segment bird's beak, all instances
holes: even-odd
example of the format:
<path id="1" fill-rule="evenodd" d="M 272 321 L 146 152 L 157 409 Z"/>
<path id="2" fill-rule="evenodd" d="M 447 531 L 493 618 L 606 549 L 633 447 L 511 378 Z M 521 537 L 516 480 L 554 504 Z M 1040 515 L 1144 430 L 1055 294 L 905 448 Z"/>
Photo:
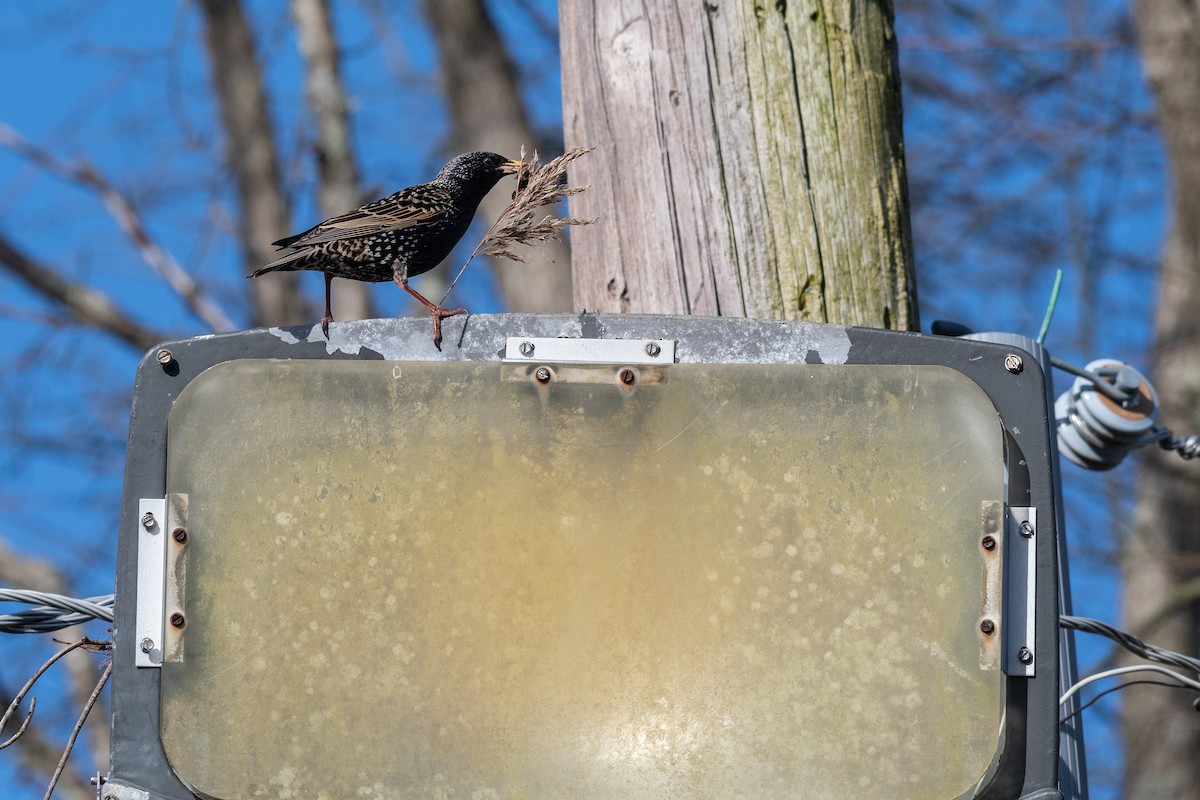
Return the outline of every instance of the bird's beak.
<path id="1" fill-rule="evenodd" d="M 511 160 L 501 164 L 500 171 L 505 174 L 518 174 L 524 165 L 524 162 L 517 160 Z"/>

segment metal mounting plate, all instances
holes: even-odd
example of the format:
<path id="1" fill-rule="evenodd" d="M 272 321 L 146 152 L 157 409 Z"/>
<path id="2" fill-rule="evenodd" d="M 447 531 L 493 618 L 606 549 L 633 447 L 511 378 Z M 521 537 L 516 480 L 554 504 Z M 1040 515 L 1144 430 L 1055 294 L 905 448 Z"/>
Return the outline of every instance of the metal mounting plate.
<path id="1" fill-rule="evenodd" d="M 137 667 L 160 667 L 162 662 L 166 540 L 166 500 L 141 498 L 136 523 L 138 528 L 137 597 L 135 629 L 136 633 L 135 663 Z"/>
<path id="2" fill-rule="evenodd" d="M 1004 645 L 1002 653 L 1002 671 L 1011 676 L 1034 677 L 1037 658 L 1035 643 L 1036 553 L 1037 509 L 1033 507 L 1009 507 L 1006 513 L 1004 615 Z"/>
<path id="3" fill-rule="evenodd" d="M 621 364 L 670 364 L 674 362 L 676 342 L 672 340 L 508 337 L 503 360 L 508 362 L 569 363 L 585 364 L 592 363 Z"/>

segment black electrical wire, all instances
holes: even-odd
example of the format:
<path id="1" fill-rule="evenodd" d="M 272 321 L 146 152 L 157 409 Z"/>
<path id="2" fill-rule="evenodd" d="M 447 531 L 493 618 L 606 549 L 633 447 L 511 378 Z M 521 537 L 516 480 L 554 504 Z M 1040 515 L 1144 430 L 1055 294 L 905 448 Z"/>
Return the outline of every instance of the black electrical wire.
<path id="1" fill-rule="evenodd" d="M 1169 688 L 1190 690 L 1194 692 L 1194 688 L 1178 683 L 1145 679 L 1138 679 L 1125 682 L 1102 691 L 1070 713 L 1060 719 L 1060 725 L 1066 723 L 1107 695 L 1135 685 L 1155 685 Z"/>
<path id="2" fill-rule="evenodd" d="M 1104 636 L 1113 640 L 1126 649 L 1144 659 L 1176 666 L 1200 674 L 1200 659 L 1149 644 L 1137 637 L 1098 620 L 1091 618 L 1063 615 L 1059 617 L 1061 627 Z"/>

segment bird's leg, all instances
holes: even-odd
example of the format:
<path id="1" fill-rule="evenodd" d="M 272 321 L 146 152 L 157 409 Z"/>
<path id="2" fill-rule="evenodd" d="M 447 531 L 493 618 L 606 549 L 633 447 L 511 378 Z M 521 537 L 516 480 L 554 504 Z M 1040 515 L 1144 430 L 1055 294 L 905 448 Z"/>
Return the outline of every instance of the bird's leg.
<path id="1" fill-rule="evenodd" d="M 439 350 L 442 339 L 441 330 L 441 323 L 442 319 L 468 312 L 466 308 L 446 309 L 429 301 L 408 285 L 407 279 L 396 276 L 394 279 L 398 286 L 407 292 L 431 312 L 433 319 L 433 340 L 435 345 Z"/>
<path id="2" fill-rule="evenodd" d="M 324 272 L 325 288 L 325 311 L 321 323 L 322 330 L 327 340 L 329 339 L 328 324 L 334 321 L 331 308 L 331 283 L 334 276 L 329 272 Z"/>

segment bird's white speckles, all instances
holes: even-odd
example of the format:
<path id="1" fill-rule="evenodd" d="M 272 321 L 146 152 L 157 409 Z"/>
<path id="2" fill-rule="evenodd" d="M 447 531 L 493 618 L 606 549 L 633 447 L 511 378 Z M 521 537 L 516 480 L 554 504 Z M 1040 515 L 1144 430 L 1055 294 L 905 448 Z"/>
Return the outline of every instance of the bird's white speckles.
<path id="1" fill-rule="evenodd" d="M 282 511 L 276 514 L 274 518 L 276 523 L 281 526 L 290 526 L 293 522 L 295 518 L 290 512 Z"/>

